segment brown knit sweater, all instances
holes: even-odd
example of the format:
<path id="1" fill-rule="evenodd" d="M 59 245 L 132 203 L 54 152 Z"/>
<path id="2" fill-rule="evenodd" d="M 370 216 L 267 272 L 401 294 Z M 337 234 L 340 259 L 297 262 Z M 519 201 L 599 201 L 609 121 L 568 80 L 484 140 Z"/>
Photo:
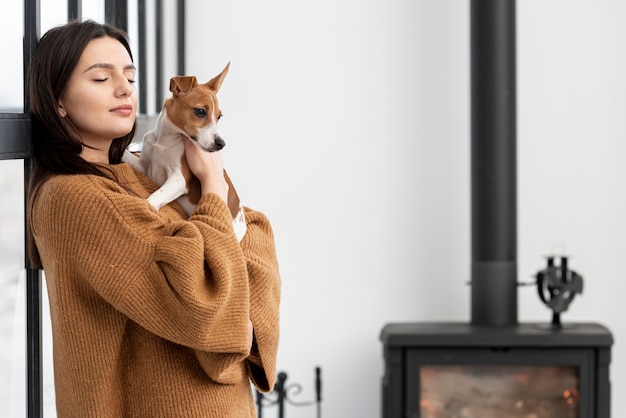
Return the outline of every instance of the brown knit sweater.
<path id="1" fill-rule="evenodd" d="M 185 417 L 245 418 L 256 417 L 251 382 L 262 391 L 272 390 L 275 381 L 279 326 L 280 282 L 271 227 L 265 215 L 246 208 L 247 232 L 240 245 L 234 233 L 228 208 L 217 195 L 209 194 L 200 200 L 196 213 L 187 219 L 179 205 L 172 203 L 156 212 L 145 200 L 157 187 L 151 180 L 124 164 L 110 166 L 118 181 L 89 175 L 55 176 L 43 185 L 34 205 L 32 227 L 46 276 L 51 312 L 57 413 L 59 418 L 76 417 Z M 249 351 L 248 318 L 253 322 L 255 342 Z"/>

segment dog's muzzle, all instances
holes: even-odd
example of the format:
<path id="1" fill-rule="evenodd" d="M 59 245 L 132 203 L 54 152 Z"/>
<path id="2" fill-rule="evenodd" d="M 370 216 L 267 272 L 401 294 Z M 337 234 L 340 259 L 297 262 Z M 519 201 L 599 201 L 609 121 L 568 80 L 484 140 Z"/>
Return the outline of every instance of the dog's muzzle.
<path id="1" fill-rule="evenodd" d="M 201 146 L 203 145 L 198 142 L 197 137 L 191 137 L 192 140 L 198 144 L 200 148 L 208 152 L 213 152 L 218 151 L 224 148 L 226 144 L 226 143 L 220 136 L 216 137 L 211 145 L 207 147 Z"/>

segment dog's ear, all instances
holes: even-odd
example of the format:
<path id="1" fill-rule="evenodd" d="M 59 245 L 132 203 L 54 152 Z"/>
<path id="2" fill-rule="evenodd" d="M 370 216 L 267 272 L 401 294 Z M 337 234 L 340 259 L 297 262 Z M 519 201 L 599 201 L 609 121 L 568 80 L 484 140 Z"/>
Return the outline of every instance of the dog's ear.
<path id="1" fill-rule="evenodd" d="M 224 79 L 229 70 L 230 62 L 228 62 L 226 66 L 219 75 L 218 75 L 212 79 L 208 82 L 206 84 L 210 89 L 215 91 L 215 92 L 219 91 L 219 90 Z"/>
<path id="2" fill-rule="evenodd" d="M 171 78 L 170 83 L 170 91 L 176 96 L 188 93 L 193 87 L 197 85 L 197 81 L 195 76 L 177 76 Z"/>

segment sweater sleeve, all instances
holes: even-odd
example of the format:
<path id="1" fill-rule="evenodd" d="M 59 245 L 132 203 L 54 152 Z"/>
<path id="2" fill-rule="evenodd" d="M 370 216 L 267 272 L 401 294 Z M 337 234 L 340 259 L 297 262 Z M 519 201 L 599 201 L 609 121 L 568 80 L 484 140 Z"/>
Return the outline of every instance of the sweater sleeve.
<path id="1" fill-rule="evenodd" d="M 246 208 L 245 217 L 247 221 L 247 231 L 241 244 L 247 263 L 250 291 L 250 315 L 254 330 L 254 342 L 248 361 L 249 375 L 252 381 L 259 390 L 267 392 L 273 389 L 276 376 L 276 360 L 279 338 L 280 279 L 273 234 L 269 221 L 262 213 Z"/>
<path id="2" fill-rule="evenodd" d="M 161 212 L 174 209 L 164 207 L 157 213 L 145 200 L 121 191 L 112 183 L 103 188 L 100 179 L 89 178 L 80 183 L 56 182 L 41 192 L 37 205 L 41 209 L 33 226 L 40 252 L 47 252 L 48 265 L 43 268 L 53 270 L 57 276 L 78 281 L 77 290 L 85 293 L 84 303 L 92 303 L 89 299 L 101 298 L 128 318 L 151 332 L 175 343 L 212 354 L 214 360 L 207 373 L 214 374 L 246 358 L 249 354 L 248 320 L 250 295 L 246 259 L 232 229 L 230 211 L 217 195 L 206 195 L 201 201 L 197 214 L 187 221 Z"/>
<path id="3" fill-rule="evenodd" d="M 249 284 L 249 316 L 254 328 L 254 335 L 252 349 L 246 360 L 246 367 L 249 378 L 260 391 L 268 392 L 273 389 L 276 377 L 276 360 L 279 337 L 279 321 L 280 281 L 273 234 L 269 221 L 262 213 L 246 208 L 247 233 L 241 243 L 241 248 L 245 257 L 246 261 Z M 198 351 L 196 355 L 200 363 L 212 379 L 221 383 L 236 383 L 241 377 L 241 368 L 235 363 L 220 363 L 218 357 L 213 353 Z M 194 215 L 189 219 L 194 219 L 198 215 Z"/>

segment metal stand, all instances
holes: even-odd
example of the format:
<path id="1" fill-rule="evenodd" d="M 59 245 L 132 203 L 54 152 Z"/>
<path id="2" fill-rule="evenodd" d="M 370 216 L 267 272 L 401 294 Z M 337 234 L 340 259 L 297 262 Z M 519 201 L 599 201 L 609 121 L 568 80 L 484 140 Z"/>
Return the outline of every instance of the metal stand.
<path id="1" fill-rule="evenodd" d="M 278 373 L 277 380 L 273 391 L 265 395 L 256 389 L 256 401 L 258 418 L 263 418 L 263 408 L 276 405 L 278 406 L 278 418 L 285 418 L 285 402 L 297 407 L 304 406 L 309 406 L 316 405 L 317 413 L 317 418 L 321 418 L 321 367 L 315 367 L 315 385 L 316 397 L 315 401 L 298 402 L 291 399 L 290 396 L 298 396 L 302 391 L 302 387 L 299 383 L 286 384 L 287 376 L 285 372 Z"/>

